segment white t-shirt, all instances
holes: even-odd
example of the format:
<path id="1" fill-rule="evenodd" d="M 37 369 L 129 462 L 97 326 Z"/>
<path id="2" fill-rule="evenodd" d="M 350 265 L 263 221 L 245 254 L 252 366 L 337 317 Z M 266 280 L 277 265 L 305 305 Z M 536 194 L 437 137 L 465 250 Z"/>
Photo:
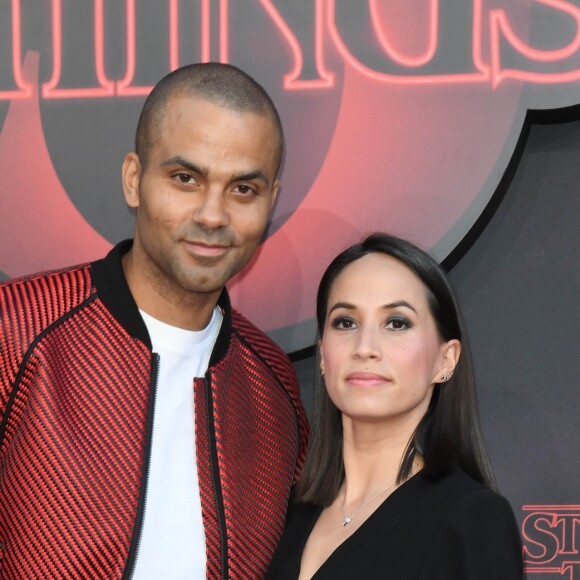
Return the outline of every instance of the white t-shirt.
<path id="1" fill-rule="evenodd" d="M 134 574 L 135 580 L 168 580 L 206 578 L 206 553 L 195 451 L 193 378 L 205 375 L 211 353 L 219 332 L 223 316 L 217 306 L 207 327 L 200 331 L 189 331 L 163 323 L 140 311 L 150 335 L 154 352 L 159 355 L 159 371 L 156 392 L 150 465 L 147 484 L 147 491 L 141 541 L 138 550 Z"/>

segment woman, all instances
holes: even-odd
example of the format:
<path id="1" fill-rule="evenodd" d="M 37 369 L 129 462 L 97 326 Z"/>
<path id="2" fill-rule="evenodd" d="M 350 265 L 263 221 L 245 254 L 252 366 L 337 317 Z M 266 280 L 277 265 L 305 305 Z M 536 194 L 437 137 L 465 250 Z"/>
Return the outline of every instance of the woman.
<path id="1" fill-rule="evenodd" d="M 478 426 L 472 368 L 455 299 L 441 267 L 426 253 L 404 240 L 376 233 L 341 253 L 330 265 L 321 279 L 317 302 L 320 373 L 313 429 L 308 457 L 289 512 L 286 529 L 268 574 L 268 579 L 373 579 L 510 580 L 522 577 L 521 547 L 517 525 L 508 502 L 493 490 L 493 478 Z"/>

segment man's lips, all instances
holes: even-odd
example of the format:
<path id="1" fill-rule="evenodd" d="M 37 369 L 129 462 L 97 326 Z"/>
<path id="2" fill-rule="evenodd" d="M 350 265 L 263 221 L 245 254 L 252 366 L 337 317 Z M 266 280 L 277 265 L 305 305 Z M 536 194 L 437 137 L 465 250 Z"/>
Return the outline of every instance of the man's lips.
<path id="1" fill-rule="evenodd" d="M 220 244 L 211 244 L 203 242 L 193 241 L 185 241 L 185 245 L 187 246 L 188 250 L 198 255 L 202 256 L 213 257 L 217 257 L 221 256 L 227 252 L 229 246 Z"/>
<path id="2" fill-rule="evenodd" d="M 365 371 L 350 372 L 346 377 L 346 381 L 352 385 L 359 386 L 375 386 L 383 384 L 390 380 L 386 377 L 376 373 Z"/>

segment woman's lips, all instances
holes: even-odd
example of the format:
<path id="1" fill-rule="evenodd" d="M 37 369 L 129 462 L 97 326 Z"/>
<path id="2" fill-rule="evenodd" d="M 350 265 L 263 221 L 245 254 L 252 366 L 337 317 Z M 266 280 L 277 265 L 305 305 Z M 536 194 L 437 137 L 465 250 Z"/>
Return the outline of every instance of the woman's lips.
<path id="1" fill-rule="evenodd" d="M 376 373 L 363 371 L 359 371 L 355 372 L 352 372 L 347 375 L 346 380 L 349 384 L 356 386 L 377 386 L 385 383 L 389 381 L 385 376 Z"/>

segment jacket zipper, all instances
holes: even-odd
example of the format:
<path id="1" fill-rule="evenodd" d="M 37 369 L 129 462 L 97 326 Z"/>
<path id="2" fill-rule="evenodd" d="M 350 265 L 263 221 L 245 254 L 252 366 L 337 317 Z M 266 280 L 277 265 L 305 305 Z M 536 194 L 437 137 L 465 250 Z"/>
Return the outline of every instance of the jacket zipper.
<path id="1" fill-rule="evenodd" d="M 159 364 L 159 354 L 152 353 L 152 364 L 148 410 L 146 430 L 145 452 L 144 465 L 142 476 L 142 484 L 134 530 L 132 536 L 132 540 L 124 572 L 122 578 L 128 580 L 133 577 L 135 567 L 143 533 L 143 524 L 145 514 L 150 465 L 152 441 L 158 380 Z"/>
<path id="2" fill-rule="evenodd" d="M 224 504 L 219 477 L 219 465 L 217 451 L 213 408 L 211 390 L 211 381 L 208 374 L 205 379 L 206 399 L 206 409 L 208 424 L 208 432 L 210 452 L 210 464 L 211 478 L 215 496 L 217 511 L 221 552 L 222 580 L 228 580 L 228 564 L 227 541 Z"/>

